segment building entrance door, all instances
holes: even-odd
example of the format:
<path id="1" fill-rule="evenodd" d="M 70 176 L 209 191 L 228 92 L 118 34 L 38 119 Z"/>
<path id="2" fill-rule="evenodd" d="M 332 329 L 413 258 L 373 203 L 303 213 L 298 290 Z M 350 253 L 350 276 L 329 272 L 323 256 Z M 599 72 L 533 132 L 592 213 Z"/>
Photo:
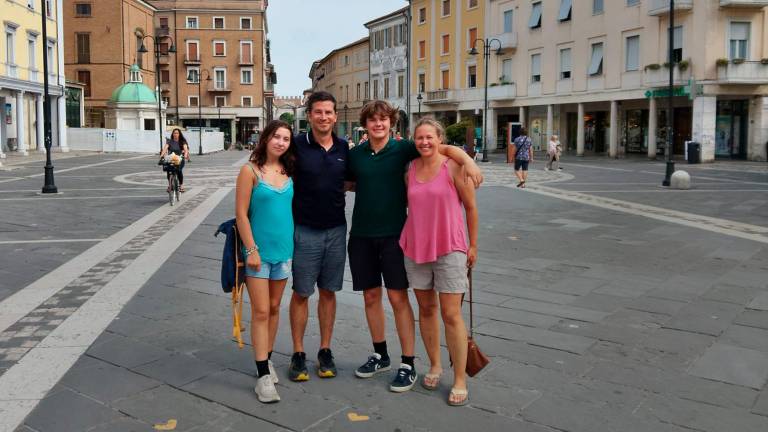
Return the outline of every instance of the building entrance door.
<path id="1" fill-rule="evenodd" d="M 716 137 L 715 156 L 718 158 L 723 158 L 746 159 L 748 116 L 748 103 L 744 100 L 726 100 L 717 102 L 716 127 Z"/>
<path id="2" fill-rule="evenodd" d="M 676 107 L 674 110 L 674 133 L 673 148 L 674 154 L 682 155 L 684 152 L 685 141 L 691 140 L 692 116 L 692 107 Z"/>

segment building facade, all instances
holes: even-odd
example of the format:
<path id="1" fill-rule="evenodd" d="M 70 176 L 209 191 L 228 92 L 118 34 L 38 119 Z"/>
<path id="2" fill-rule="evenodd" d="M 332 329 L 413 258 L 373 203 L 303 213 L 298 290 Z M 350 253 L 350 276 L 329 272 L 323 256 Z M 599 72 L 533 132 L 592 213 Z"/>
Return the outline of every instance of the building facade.
<path id="1" fill-rule="evenodd" d="M 159 0 L 151 2 L 158 10 L 155 17 L 156 34 L 169 34 L 176 43 L 177 54 L 161 55 L 160 84 L 163 99 L 168 103 L 168 115 L 181 125 L 187 127 L 213 127 L 225 132 L 225 142 L 247 142 L 254 132 L 260 130 L 271 116 L 276 76 L 274 68 L 269 62 L 269 46 L 267 37 L 266 0 L 234 0 L 213 2 L 202 0 Z"/>
<path id="2" fill-rule="evenodd" d="M 310 70 L 309 76 L 312 80 L 312 91 L 326 91 L 334 95 L 337 101 L 337 107 L 338 116 L 336 134 L 341 137 L 349 135 L 356 142 L 362 134 L 359 122 L 361 108 L 368 99 L 369 90 L 369 38 L 366 37 L 332 51 L 322 59 L 314 62 Z"/>
<path id="3" fill-rule="evenodd" d="M 0 107 L 3 111 L 0 123 L 0 158 L 5 158 L 8 152 L 15 152 L 24 155 L 33 150 L 44 151 L 43 92 L 43 55 L 47 58 L 49 77 L 49 90 L 51 105 L 52 147 L 62 151 L 68 151 L 66 139 L 66 113 L 64 91 L 65 84 L 61 36 L 63 32 L 61 14 L 63 9 L 62 0 L 5 0 L 2 5 L 2 21 L 4 36 L 0 41 Z M 43 1 L 46 7 L 46 24 L 47 40 L 43 40 L 42 29 L 43 11 Z"/>
<path id="4" fill-rule="evenodd" d="M 365 24 L 369 32 L 370 59 L 369 64 L 369 82 L 373 83 L 373 98 L 386 100 L 400 111 L 400 121 L 397 129 L 403 136 L 407 136 L 409 119 L 407 102 L 409 93 L 408 55 L 408 43 L 409 29 L 407 24 L 409 8 L 405 7 L 391 13 L 373 20 Z"/>
<path id="5" fill-rule="evenodd" d="M 556 133 L 569 150 L 576 154 L 604 154 L 613 158 L 635 153 L 653 158 L 665 149 L 667 138 L 667 113 L 669 0 L 585 0 L 577 3 L 571 0 L 486 0 L 482 38 L 494 39 L 492 47 L 502 46 L 500 54 L 492 53 L 489 65 L 489 148 L 504 147 L 508 131 L 516 125 L 527 126 L 536 147 L 543 147 L 549 135 Z M 766 160 L 768 133 L 768 41 L 764 36 L 768 22 L 768 1 L 710 0 L 676 0 L 673 32 L 674 134 L 672 144 L 675 154 L 683 154 L 686 140 L 701 143 L 703 161 L 719 158 Z M 427 111 L 436 112 L 455 105 L 458 118 L 467 98 L 466 92 L 439 92 L 452 86 L 434 82 L 435 47 L 447 23 L 440 9 L 444 0 L 413 1 L 414 31 L 411 48 L 418 53 L 420 40 L 427 40 L 426 61 L 417 67 L 425 69 Z M 426 23 L 419 25 L 419 9 L 426 9 Z M 412 107 L 419 103 L 411 96 Z M 440 68 L 451 67 L 440 62 Z M 418 90 L 418 77 L 413 87 Z"/>
<path id="6" fill-rule="evenodd" d="M 85 102 L 83 123 L 85 127 L 102 128 L 106 127 L 106 116 L 108 102 L 114 90 L 129 81 L 131 65 L 135 64 L 139 66 L 144 84 L 152 89 L 156 89 L 155 65 L 155 43 L 147 36 L 154 35 L 154 19 L 155 9 L 149 2 L 141 0 L 64 0 L 64 47 L 66 76 L 71 80 L 82 84 Z M 143 44 L 148 52 L 138 52 Z"/>

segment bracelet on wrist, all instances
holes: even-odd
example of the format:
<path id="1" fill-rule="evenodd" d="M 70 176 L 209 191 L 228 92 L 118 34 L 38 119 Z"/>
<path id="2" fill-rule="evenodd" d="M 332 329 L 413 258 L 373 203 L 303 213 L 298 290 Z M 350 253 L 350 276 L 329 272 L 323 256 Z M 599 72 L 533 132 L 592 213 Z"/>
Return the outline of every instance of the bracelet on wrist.
<path id="1" fill-rule="evenodd" d="M 249 256 L 258 251 L 258 247 L 256 246 L 251 247 L 253 248 L 246 249 L 245 253 L 246 257 Z"/>

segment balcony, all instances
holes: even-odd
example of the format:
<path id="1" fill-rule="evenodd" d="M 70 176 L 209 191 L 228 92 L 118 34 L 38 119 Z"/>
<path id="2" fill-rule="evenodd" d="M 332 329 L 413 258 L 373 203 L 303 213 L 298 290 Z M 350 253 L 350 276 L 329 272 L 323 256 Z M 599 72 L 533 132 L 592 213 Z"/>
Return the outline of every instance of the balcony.
<path id="1" fill-rule="evenodd" d="M 160 54 L 158 58 L 158 63 L 161 65 L 166 65 L 170 64 L 170 57 L 168 53 L 160 53 Z"/>
<path id="2" fill-rule="evenodd" d="M 167 27 L 157 27 L 155 30 L 155 36 L 158 37 L 168 36 L 170 33 L 170 29 Z"/>
<path id="3" fill-rule="evenodd" d="M 669 8 L 670 0 L 650 0 L 648 8 L 648 15 L 653 16 L 657 16 L 667 14 L 669 13 Z M 691 10 L 693 7 L 694 0 L 675 0 L 675 11 L 684 11 Z"/>
<path id="4" fill-rule="evenodd" d="M 208 89 L 209 92 L 219 93 L 226 92 L 231 92 L 233 87 L 233 81 L 220 82 L 222 81 L 213 81 L 209 84 Z"/>
<path id="5" fill-rule="evenodd" d="M 201 63 L 199 54 L 189 55 L 191 54 L 185 54 L 184 60 L 184 64 L 187 65 L 198 65 Z"/>
<path id="6" fill-rule="evenodd" d="M 168 93 L 171 91 L 172 85 L 170 82 L 161 82 L 160 84 L 160 88 L 162 93 Z"/>
<path id="7" fill-rule="evenodd" d="M 447 103 L 452 102 L 453 96 L 453 90 L 442 90 L 428 91 L 424 103 L 426 104 L 430 104 Z"/>
<path id="8" fill-rule="evenodd" d="M 488 87 L 488 99 L 498 101 L 511 100 L 516 97 L 516 85 L 513 83 L 507 84 Z"/>
<path id="9" fill-rule="evenodd" d="M 722 7 L 747 8 L 761 8 L 768 5 L 768 0 L 720 0 L 719 4 Z"/>
<path id="10" fill-rule="evenodd" d="M 517 32 L 506 32 L 508 33 L 503 33 L 491 36 L 491 38 L 496 38 L 501 42 L 501 46 L 502 50 L 509 49 L 516 49 L 518 44 Z M 494 43 L 491 47 L 495 48 L 496 44 Z"/>
<path id="11" fill-rule="evenodd" d="M 253 56 L 251 55 L 243 56 L 242 53 L 239 57 L 238 61 L 239 65 L 244 66 L 250 66 L 254 65 L 254 63 Z"/>
<path id="12" fill-rule="evenodd" d="M 658 69 L 654 69 L 647 67 L 645 68 L 643 76 L 643 84 L 647 87 L 664 87 L 669 85 L 669 68 L 664 66 L 659 66 Z M 677 86 L 687 84 L 692 75 L 691 68 L 690 66 L 681 71 L 679 66 L 675 66 L 673 73 L 673 85 Z"/>
<path id="13" fill-rule="evenodd" d="M 726 84 L 768 84 L 768 65 L 763 64 L 759 61 L 746 61 L 738 64 L 730 63 L 726 65 L 717 67 L 717 79 L 719 83 Z"/>

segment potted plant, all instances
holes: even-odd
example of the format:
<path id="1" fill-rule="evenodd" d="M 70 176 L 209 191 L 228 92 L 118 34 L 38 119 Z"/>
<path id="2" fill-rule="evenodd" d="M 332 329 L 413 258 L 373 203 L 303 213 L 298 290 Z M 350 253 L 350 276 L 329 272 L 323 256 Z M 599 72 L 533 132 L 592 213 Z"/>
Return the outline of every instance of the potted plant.
<path id="1" fill-rule="evenodd" d="M 764 65 L 768 65 L 768 58 L 762 58 L 760 61 L 761 64 Z"/>
<path id="2" fill-rule="evenodd" d="M 682 72 L 687 70 L 690 65 L 689 60 L 685 59 L 687 60 L 681 60 L 681 61 L 677 63 L 678 69 Z"/>
<path id="3" fill-rule="evenodd" d="M 741 58 L 736 58 L 731 60 L 734 65 L 739 65 L 744 63 L 745 61 L 745 59 Z"/>
<path id="4" fill-rule="evenodd" d="M 716 61 L 716 65 L 719 67 L 727 66 L 729 63 L 728 59 L 724 58 L 718 58 Z"/>
<path id="5" fill-rule="evenodd" d="M 654 71 L 660 69 L 661 66 L 657 63 L 653 63 L 645 66 L 645 69 Z"/>

